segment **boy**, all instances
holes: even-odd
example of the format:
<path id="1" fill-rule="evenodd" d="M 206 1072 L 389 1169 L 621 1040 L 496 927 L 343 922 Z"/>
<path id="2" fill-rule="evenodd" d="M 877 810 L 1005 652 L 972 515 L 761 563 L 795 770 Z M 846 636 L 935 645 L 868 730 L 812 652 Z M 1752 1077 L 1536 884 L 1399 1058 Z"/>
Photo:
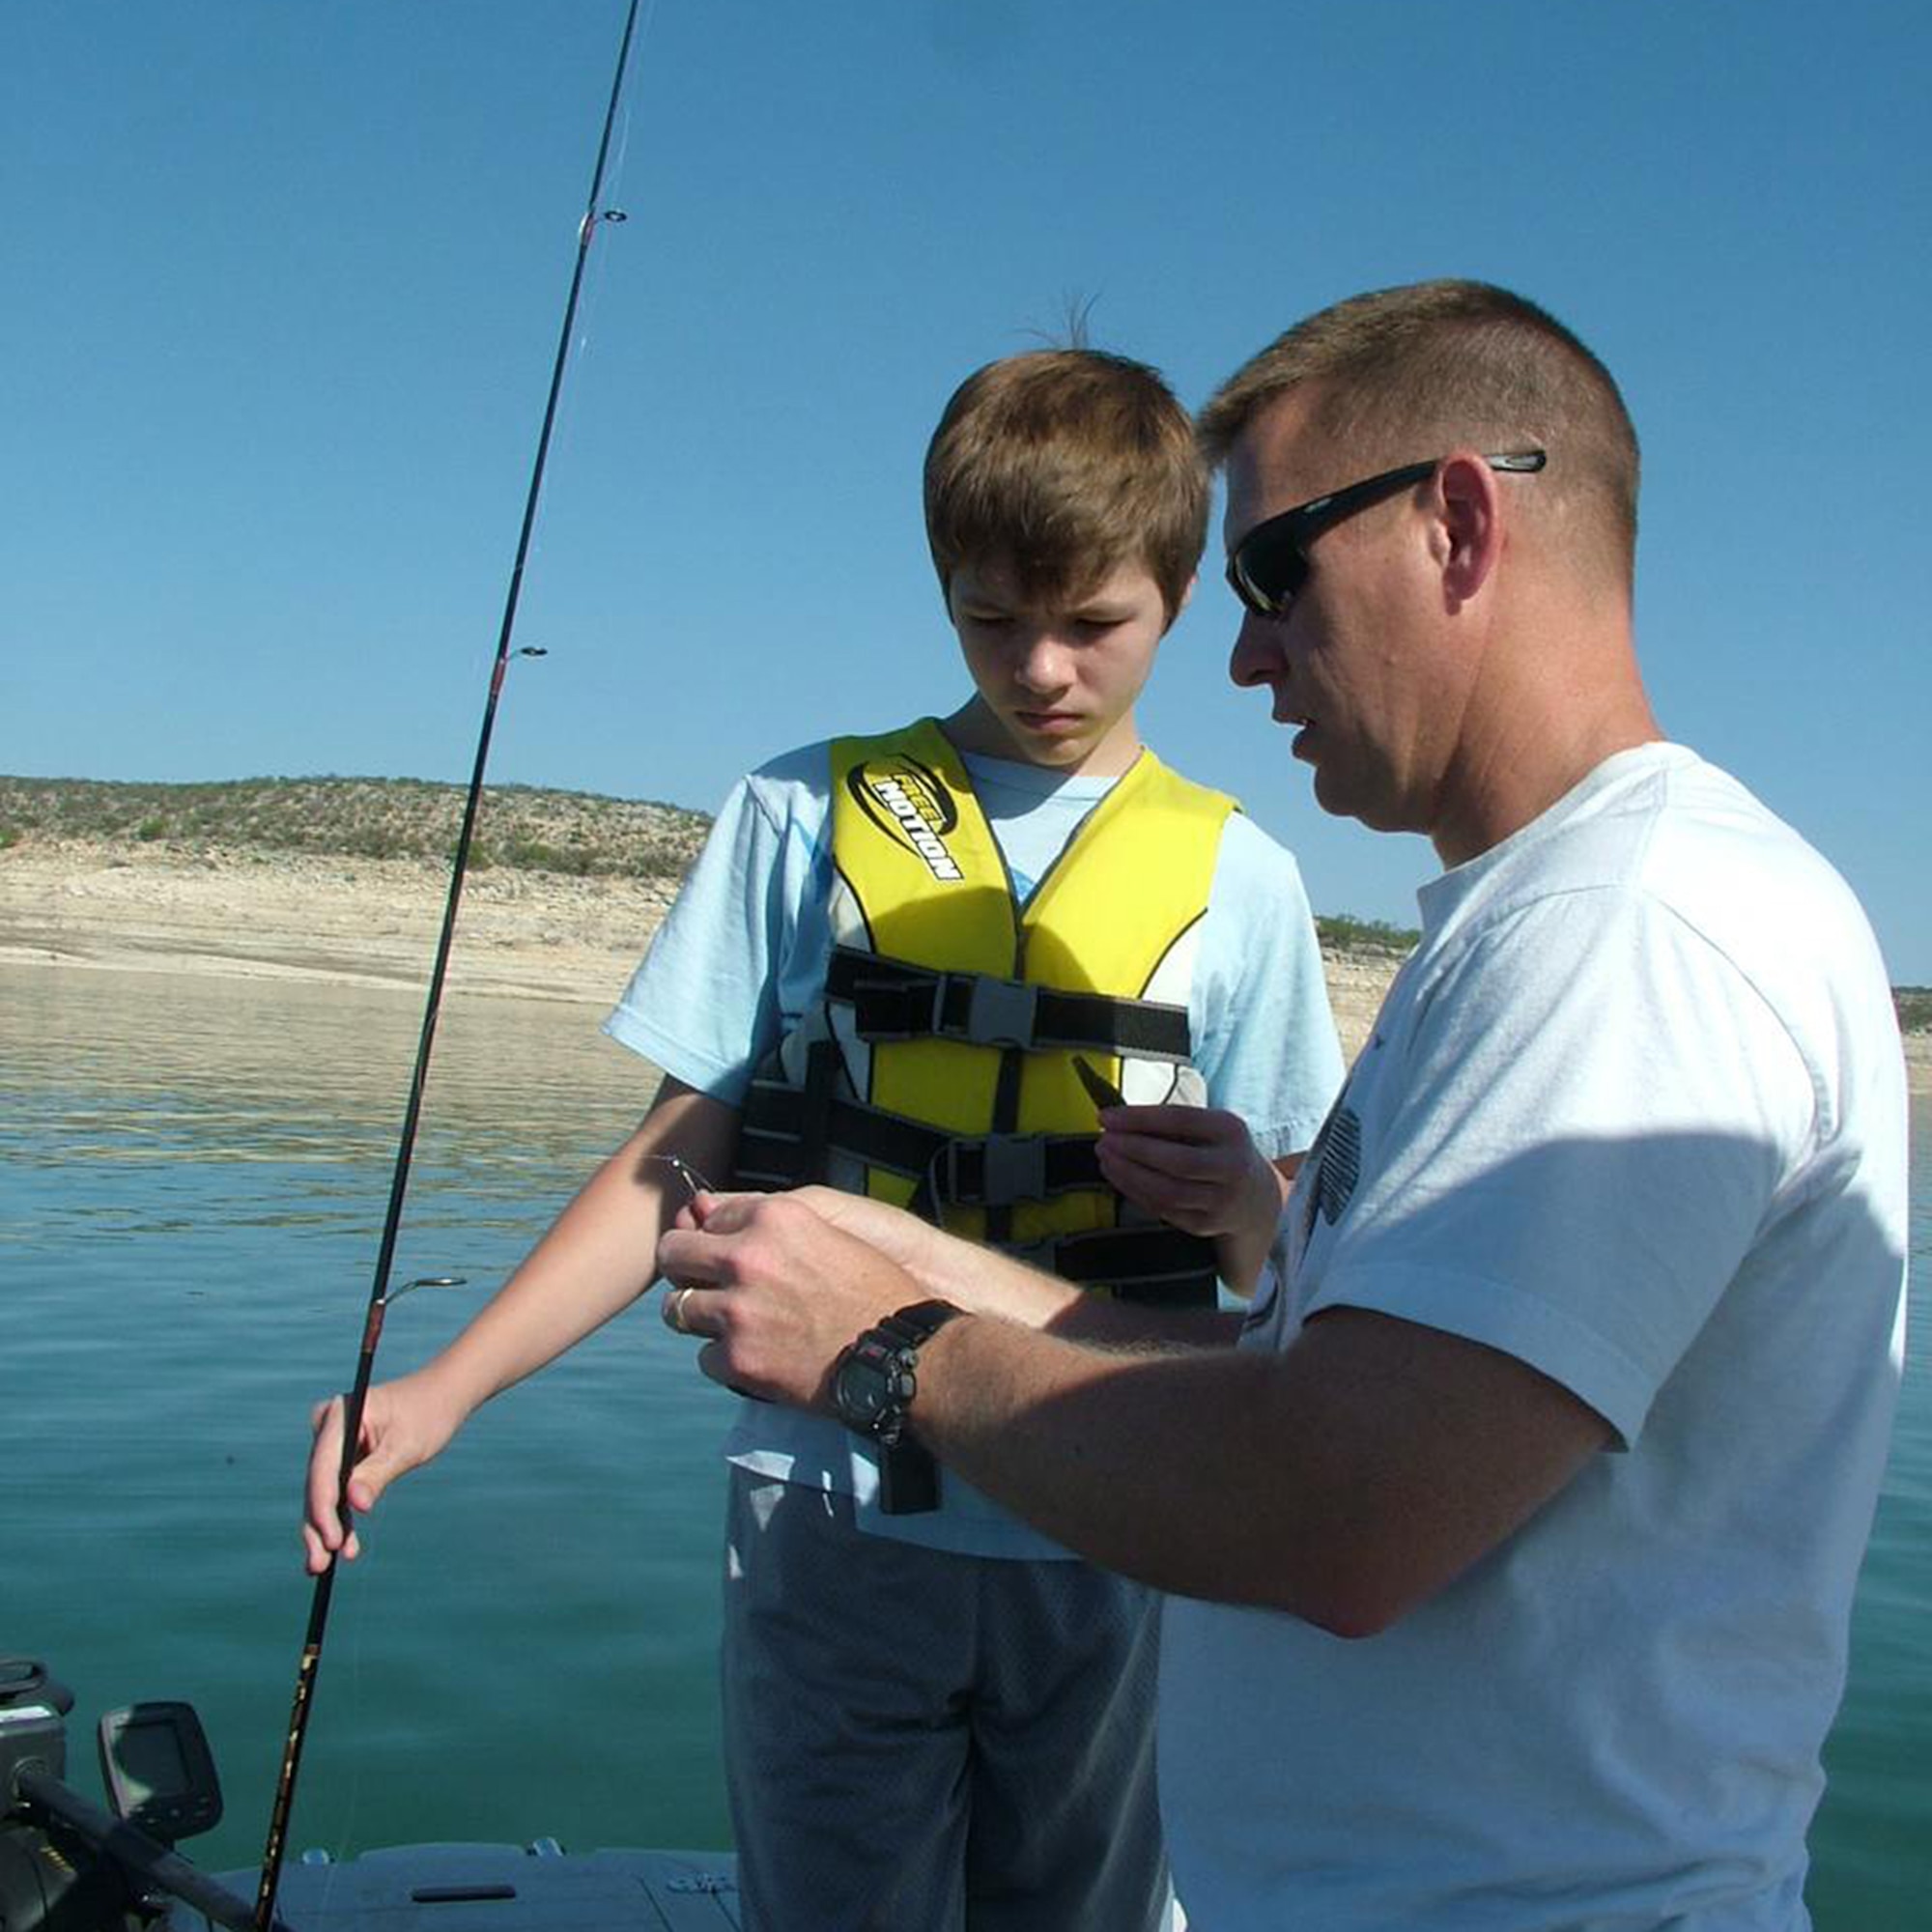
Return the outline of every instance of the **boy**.
<path id="1" fill-rule="evenodd" d="M 1024 1251 L 1068 1278 L 1174 1312 L 1174 1334 L 1214 1305 L 1214 1278 L 1252 1283 L 1296 1154 L 1310 1143 L 1341 1074 L 1311 922 L 1293 861 L 1214 794 L 1171 775 L 1139 743 L 1133 712 L 1159 642 L 1190 594 L 1207 529 L 1208 487 L 1185 414 L 1153 371 L 1116 356 L 1073 349 L 1016 356 L 981 369 L 952 397 L 926 454 L 925 499 L 931 553 L 976 695 L 944 721 L 802 749 L 741 781 L 608 1030 L 668 1072 L 650 1115 L 463 1336 L 427 1368 L 372 1390 L 351 1502 L 366 1510 L 389 1480 L 437 1453 L 478 1403 L 548 1361 L 644 1291 L 657 1236 L 686 1202 L 688 1171 L 764 1188 L 821 1179 L 908 1205 L 949 1228 Z M 866 1435 L 786 1409 L 745 1404 L 730 1437 L 724 1679 L 726 1753 L 748 1925 L 759 1928 L 1153 1928 L 1166 1903 L 1150 1737 L 1156 1624 L 1145 1591 L 1071 1558 L 895 1440 L 888 1400 Z M 336 1544 L 334 1411 L 326 1410 L 311 1469 L 310 1564 Z M 1096 1143 L 1094 1094 L 1081 1060 L 1129 1102 Z"/>

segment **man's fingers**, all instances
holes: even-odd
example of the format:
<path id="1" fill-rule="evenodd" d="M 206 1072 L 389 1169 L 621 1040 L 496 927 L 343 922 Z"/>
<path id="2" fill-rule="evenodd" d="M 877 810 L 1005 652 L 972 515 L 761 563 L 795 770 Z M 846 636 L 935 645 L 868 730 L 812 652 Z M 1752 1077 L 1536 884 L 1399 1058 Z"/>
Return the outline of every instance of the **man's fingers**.
<path id="1" fill-rule="evenodd" d="M 802 1214 L 812 1225 L 820 1219 L 791 1198 L 748 1192 L 718 1195 L 700 1194 L 679 1217 L 676 1225 L 660 1237 L 656 1258 L 659 1271 L 673 1282 L 684 1284 L 729 1284 L 737 1275 L 738 1237 L 755 1232 L 761 1222 L 781 1224 Z"/>
<path id="2" fill-rule="evenodd" d="M 657 1270 L 670 1282 L 680 1285 L 714 1283 L 726 1279 L 731 1265 L 731 1252 L 726 1237 L 741 1231 L 742 1223 L 733 1200 L 721 1201 L 704 1223 L 687 1225 L 685 1215 L 680 1215 L 678 1225 L 661 1235 L 656 1253 Z"/>
<path id="3" fill-rule="evenodd" d="M 732 1371 L 725 1343 L 714 1339 L 706 1342 L 697 1354 L 697 1366 L 706 1377 L 736 1394 L 759 1402 L 769 1402 L 772 1398 L 752 1387 Z"/>
<path id="4" fill-rule="evenodd" d="M 722 1297 L 722 1291 L 700 1289 L 689 1283 L 679 1283 L 667 1290 L 662 1312 L 664 1322 L 675 1333 L 691 1337 L 708 1336 L 715 1337 L 722 1331 L 716 1315 L 707 1312 L 715 1309 Z"/>
<path id="5" fill-rule="evenodd" d="M 698 1192 L 680 1211 L 675 1224 L 679 1229 L 696 1229 L 714 1234 L 728 1234 L 742 1229 L 770 1197 L 757 1192 Z"/>

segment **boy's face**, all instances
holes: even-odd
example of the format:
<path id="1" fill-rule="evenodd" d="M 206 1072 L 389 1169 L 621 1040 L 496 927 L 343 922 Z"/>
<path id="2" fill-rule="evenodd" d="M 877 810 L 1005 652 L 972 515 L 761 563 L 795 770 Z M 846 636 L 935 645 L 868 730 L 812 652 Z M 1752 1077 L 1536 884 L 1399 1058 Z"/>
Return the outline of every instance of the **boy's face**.
<path id="1" fill-rule="evenodd" d="M 1140 748 L 1132 712 L 1169 621 L 1160 589 L 1145 565 L 1121 564 L 1082 596 L 1040 600 L 1024 595 L 1008 570 L 995 565 L 961 566 L 952 576 L 949 595 L 951 613 L 978 696 L 948 724 L 962 749 L 1076 775 L 1112 776 L 1127 769 Z"/>

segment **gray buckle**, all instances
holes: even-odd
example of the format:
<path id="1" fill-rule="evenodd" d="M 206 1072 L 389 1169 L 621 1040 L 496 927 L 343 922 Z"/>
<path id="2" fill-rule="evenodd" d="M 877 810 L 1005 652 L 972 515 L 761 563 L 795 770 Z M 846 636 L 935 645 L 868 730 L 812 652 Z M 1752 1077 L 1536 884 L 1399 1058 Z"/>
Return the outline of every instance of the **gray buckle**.
<path id="1" fill-rule="evenodd" d="M 1047 1135 L 1007 1133 L 947 1141 L 935 1158 L 936 1195 L 940 1200 L 963 1207 L 1003 1207 L 1045 1198 Z"/>
<path id="2" fill-rule="evenodd" d="M 982 1203 L 991 1206 L 1007 1206 L 1017 1202 L 1043 1200 L 1046 1193 L 1046 1136 L 1040 1133 L 989 1135 L 983 1142 L 984 1169 Z"/>
<path id="3" fill-rule="evenodd" d="M 974 1044 L 1025 1048 L 1033 1045 L 1038 987 L 1028 982 L 976 975 L 971 977 L 964 1038 Z"/>

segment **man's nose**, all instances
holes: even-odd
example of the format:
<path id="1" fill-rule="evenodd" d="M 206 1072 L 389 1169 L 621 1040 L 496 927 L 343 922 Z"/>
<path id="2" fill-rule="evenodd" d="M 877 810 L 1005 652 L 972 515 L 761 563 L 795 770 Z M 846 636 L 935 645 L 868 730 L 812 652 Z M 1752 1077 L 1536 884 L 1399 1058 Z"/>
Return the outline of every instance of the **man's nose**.
<path id="1" fill-rule="evenodd" d="M 1229 673 L 1234 684 L 1246 688 L 1267 683 L 1282 669 L 1285 661 L 1280 639 L 1281 624 L 1278 619 L 1264 618 L 1251 612 L 1245 612 L 1230 655 Z"/>

